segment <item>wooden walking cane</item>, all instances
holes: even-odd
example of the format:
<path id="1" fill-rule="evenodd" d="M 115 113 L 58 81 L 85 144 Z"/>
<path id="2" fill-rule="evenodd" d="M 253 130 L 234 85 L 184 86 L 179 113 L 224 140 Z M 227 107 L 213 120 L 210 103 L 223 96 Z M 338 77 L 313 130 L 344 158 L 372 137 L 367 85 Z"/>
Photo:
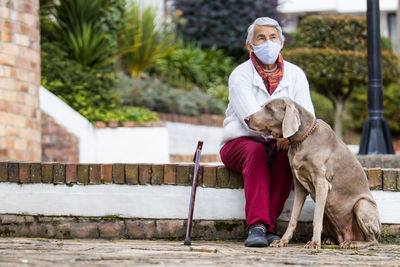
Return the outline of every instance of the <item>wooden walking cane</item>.
<path id="1" fill-rule="evenodd" d="M 201 152 L 203 144 L 203 141 L 198 141 L 197 148 L 194 155 L 194 159 L 195 165 L 193 179 L 189 209 L 186 236 L 184 241 L 184 245 L 191 245 L 191 231 L 193 215 L 194 206 L 196 193 L 197 182 L 197 178 L 199 170 L 200 164 L 200 160 Z"/>

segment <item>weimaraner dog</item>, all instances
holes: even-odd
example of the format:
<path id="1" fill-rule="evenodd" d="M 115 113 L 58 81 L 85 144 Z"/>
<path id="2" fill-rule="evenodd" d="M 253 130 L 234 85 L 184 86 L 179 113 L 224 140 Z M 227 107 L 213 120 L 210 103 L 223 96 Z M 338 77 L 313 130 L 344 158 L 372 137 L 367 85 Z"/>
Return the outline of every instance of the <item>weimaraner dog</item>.
<path id="1" fill-rule="evenodd" d="M 329 237 L 324 244 L 340 244 L 341 248 L 367 247 L 378 244 L 377 239 L 382 229 L 376 204 L 369 189 L 367 179 L 362 167 L 356 158 L 343 142 L 337 137 L 328 124 L 321 120 L 316 120 L 313 115 L 300 105 L 286 97 L 271 100 L 262 106 L 261 110 L 244 119 L 250 129 L 254 130 L 267 135 L 288 138 L 290 146 L 288 153 L 291 168 L 294 175 L 294 203 L 288 227 L 281 240 L 274 241 L 270 246 L 277 247 L 287 246 L 291 239 L 308 192 L 315 202 L 315 207 L 313 221 L 313 237 L 304 247 L 308 248 L 321 248 L 321 233 L 324 225 L 324 231 Z"/>

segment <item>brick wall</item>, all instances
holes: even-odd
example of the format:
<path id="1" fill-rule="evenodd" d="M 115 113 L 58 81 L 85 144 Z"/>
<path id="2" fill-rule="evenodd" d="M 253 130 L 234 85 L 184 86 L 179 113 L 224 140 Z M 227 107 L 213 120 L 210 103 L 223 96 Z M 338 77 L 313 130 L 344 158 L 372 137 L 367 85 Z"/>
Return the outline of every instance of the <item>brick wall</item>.
<path id="1" fill-rule="evenodd" d="M 79 163 L 79 138 L 76 136 L 70 133 L 60 125 L 50 116 L 43 112 L 41 112 L 41 124 L 42 134 L 41 138 L 42 144 L 42 162 L 62 162 Z"/>
<path id="2" fill-rule="evenodd" d="M 0 3 L 0 159 L 39 161 L 41 157 L 40 132 L 39 89 L 40 81 L 40 37 L 38 12 L 39 6 L 39 0 L 1 0 Z"/>
<path id="3" fill-rule="evenodd" d="M 42 163 L 14 162 L 0 162 L 0 182 L 33 183 L 68 184 L 68 185 L 79 184 L 118 184 L 141 185 L 182 185 L 191 186 L 193 177 L 194 164 L 87 164 Z M 243 188 L 243 179 L 241 174 L 228 169 L 222 165 L 208 165 L 202 164 L 199 171 L 198 182 L 199 186 L 215 188 L 233 188 L 231 189 Z M 400 191 L 400 168 L 364 168 L 368 179 L 369 185 L 371 190 L 395 191 Z"/>

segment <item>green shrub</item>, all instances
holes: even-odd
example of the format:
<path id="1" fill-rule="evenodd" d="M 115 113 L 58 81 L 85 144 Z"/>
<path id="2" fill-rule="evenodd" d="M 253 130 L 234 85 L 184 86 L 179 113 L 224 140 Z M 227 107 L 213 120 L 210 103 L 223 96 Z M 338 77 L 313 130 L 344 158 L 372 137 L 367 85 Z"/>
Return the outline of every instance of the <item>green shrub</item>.
<path id="1" fill-rule="evenodd" d="M 188 43 L 184 44 L 181 40 L 179 47 L 166 57 L 157 61 L 150 73 L 154 76 L 158 77 L 169 85 L 175 87 L 192 89 L 194 87 L 198 87 L 201 89 L 205 89 L 213 85 L 227 84 L 228 78 L 235 66 L 232 58 L 225 55 L 223 51 L 213 47 L 209 49 L 202 49 L 201 46 L 194 43 Z"/>
<path id="2" fill-rule="evenodd" d="M 315 16 L 309 16 L 302 19 L 298 29 L 299 34 L 300 46 L 308 48 L 330 48 L 340 50 L 361 51 L 366 49 L 366 42 L 367 34 L 366 21 L 364 17 L 347 16 L 337 15 L 317 15 Z"/>
<path id="3" fill-rule="evenodd" d="M 333 106 L 330 100 L 321 94 L 318 93 L 314 91 L 311 91 L 311 97 L 313 104 L 315 112 L 316 117 L 323 120 L 332 126 L 333 126 L 334 119 L 333 112 Z"/>
<path id="4" fill-rule="evenodd" d="M 277 10 L 278 0 L 234 0 L 226 1 L 204 0 L 170 0 L 176 9 L 180 11 L 182 15 L 179 21 L 179 27 L 185 40 L 196 41 L 200 42 L 203 47 L 209 48 L 216 46 L 224 50 L 230 55 L 240 58 L 245 54 L 245 43 L 247 32 L 247 27 L 258 17 L 267 16 L 280 19 Z"/>
<path id="5" fill-rule="evenodd" d="M 171 30 L 167 24 L 158 22 L 156 21 L 157 15 L 157 10 L 152 7 L 143 8 L 135 1 L 131 1 L 130 6 L 127 11 L 125 24 L 119 35 L 120 53 L 123 59 L 124 65 L 129 71 L 132 77 L 139 77 L 145 70 L 147 68 L 155 62 L 171 53 L 175 47 L 175 35 Z"/>
<path id="6" fill-rule="evenodd" d="M 116 43 L 116 34 L 120 27 L 125 4 L 125 0 L 94 0 L 90 1 L 72 0 L 65 0 L 55 1 L 41 0 L 41 22 L 43 23 L 42 32 L 45 41 L 56 41 L 63 46 L 60 47 L 68 52 L 70 56 L 83 65 L 98 68 L 104 68 L 114 64 L 114 56 L 117 48 Z"/>
<path id="7" fill-rule="evenodd" d="M 366 20 L 361 18 L 342 16 L 312 16 L 303 19 L 299 28 L 299 36 L 295 36 L 297 41 L 303 48 L 283 51 L 285 58 L 290 61 L 300 66 L 305 72 L 312 88 L 327 97 L 333 103 L 334 123 L 335 133 L 341 136 L 342 132 L 342 119 L 345 112 L 345 104 L 347 100 L 351 95 L 355 88 L 367 85 L 367 71 L 366 26 Z M 400 73 L 396 55 L 389 51 L 382 51 L 382 79 L 384 84 L 388 84 L 396 80 Z"/>
<path id="8" fill-rule="evenodd" d="M 106 121 L 104 122 L 113 121 L 123 122 L 125 121 L 146 122 L 150 122 L 157 121 L 157 116 L 155 112 L 152 112 L 146 108 L 140 107 L 124 106 L 120 106 L 116 108 L 111 110 L 106 110 L 105 112 L 101 110 L 95 110 L 91 117 L 93 121 Z"/>
<path id="9" fill-rule="evenodd" d="M 100 120 L 109 121 L 107 120 L 153 121 L 157 118 L 147 110 L 121 107 L 121 100 L 117 93 L 112 91 L 116 84 L 116 79 L 113 73 L 101 71 L 100 70 L 84 66 L 74 60 L 69 58 L 68 53 L 58 48 L 61 46 L 55 42 L 51 43 L 42 43 L 41 50 L 42 65 L 41 66 L 42 73 L 41 80 L 41 84 L 60 98 L 78 112 L 91 121 Z"/>
<path id="10" fill-rule="evenodd" d="M 121 74 L 118 75 L 119 83 L 117 87 L 120 95 L 123 99 L 125 105 L 140 106 L 155 111 L 193 116 L 195 116 L 206 113 L 215 114 L 222 114 L 225 110 L 225 104 L 221 101 L 206 94 L 198 90 L 188 91 L 167 86 L 167 85 L 157 80 L 151 79 L 144 79 L 140 81 L 128 77 Z"/>
<path id="11" fill-rule="evenodd" d="M 383 99 L 384 113 L 383 115 L 389 126 L 391 134 L 398 136 L 400 136 L 400 115 L 398 111 L 400 104 L 400 82 L 398 81 L 396 82 L 384 87 L 383 90 Z M 354 123 L 353 127 L 356 130 L 361 131 L 364 123 L 368 118 L 367 99 L 367 87 L 360 87 L 356 88 L 355 92 L 351 98 L 349 110 L 352 115 Z"/>

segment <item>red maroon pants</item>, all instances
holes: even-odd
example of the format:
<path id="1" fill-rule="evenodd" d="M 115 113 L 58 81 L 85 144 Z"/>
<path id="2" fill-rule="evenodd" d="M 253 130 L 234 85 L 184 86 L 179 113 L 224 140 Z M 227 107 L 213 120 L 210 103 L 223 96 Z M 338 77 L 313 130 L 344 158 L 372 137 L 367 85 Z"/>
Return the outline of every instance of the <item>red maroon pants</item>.
<path id="1" fill-rule="evenodd" d="M 255 223 L 262 223 L 268 226 L 268 232 L 274 232 L 276 219 L 282 211 L 285 202 L 291 190 L 293 183 L 293 176 L 291 172 L 287 155 L 287 151 L 277 151 L 275 162 L 271 168 L 269 167 L 267 153 L 262 143 L 253 140 L 246 137 L 241 137 L 225 143 L 220 152 L 221 159 L 225 166 L 228 168 L 241 173 L 244 179 L 244 188 L 246 204 L 245 209 L 247 227 Z"/>

